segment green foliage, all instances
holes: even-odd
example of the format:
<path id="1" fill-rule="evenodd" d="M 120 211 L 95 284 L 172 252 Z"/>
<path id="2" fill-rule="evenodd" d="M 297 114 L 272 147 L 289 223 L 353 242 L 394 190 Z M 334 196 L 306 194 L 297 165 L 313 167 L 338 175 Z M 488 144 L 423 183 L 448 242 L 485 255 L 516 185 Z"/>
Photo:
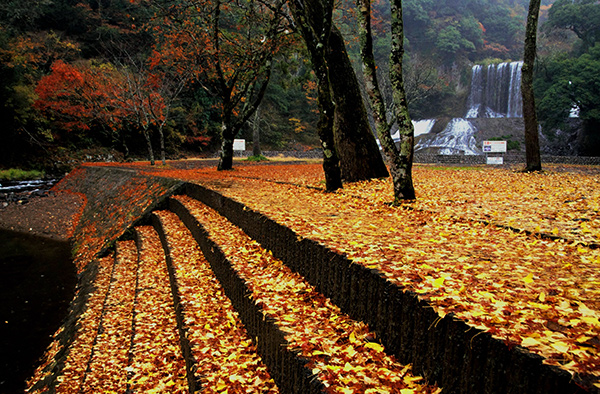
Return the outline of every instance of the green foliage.
<path id="1" fill-rule="evenodd" d="M 267 150 L 276 150 L 297 149 L 318 144 L 318 138 L 315 127 L 317 119 L 316 106 L 307 96 L 307 89 L 312 82 L 312 76 L 308 65 L 300 52 L 283 54 L 277 61 L 271 76 L 271 81 L 261 105 L 259 125 L 261 147 Z M 251 127 L 246 127 L 242 136 L 248 140 L 252 140 L 252 132 Z"/>
<path id="2" fill-rule="evenodd" d="M 268 161 L 270 160 L 266 157 L 262 155 L 257 155 L 259 156 L 250 156 L 245 160 L 251 162 L 257 162 Z"/>
<path id="3" fill-rule="evenodd" d="M 454 26 L 448 26 L 440 31 L 437 37 L 436 46 L 439 52 L 447 59 L 453 59 L 455 55 L 461 52 L 471 52 L 475 50 L 475 45 L 471 42 L 463 37 L 459 29 Z"/>
<path id="4" fill-rule="evenodd" d="M 13 181 L 32 180 L 44 178 L 45 174 L 43 171 L 31 170 L 25 170 L 14 168 L 4 170 L 0 170 L 0 180 L 7 181 Z"/>
<path id="5" fill-rule="evenodd" d="M 467 58 L 471 61 L 478 61 L 486 57 L 495 56 L 504 58 L 520 58 L 522 54 L 524 25 L 528 0 L 513 1 L 467 0 L 459 2 L 452 0 L 433 1 L 429 0 L 408 0 L 403 2 L 404 18 L 407 36 L 411 51 L 417 51 L 422 54 L 436 54 L 442 57 L 443 63 L 448 64 L 459 58 Z"/>
<path id="6" fill-rule="evenodd" d="M 548 21 L 545 28 L 565 29 L 573 31 L 581 40 L 581 46 L 580 53 L 587 52 L 600 38 L 600 4 L 595 0 L 558 0 L 553 5 L 549 12 Z"/>
<path id="7" fill-rule="evenodd" d="M 571 57 L 567 54 L 560 54 L 539 64 L 535 82 L 535 91 L 538 98 L 538 112 L 543 128 L 547 130 L 564 127 L 571 111 L 576 106 L 579 110 L 579 117 L 588 124 L 597 124 L 600 120 L 600 109 L 597 105 L 600 101 L 600 44 L 596 44 L 589 52 L 575 58 Z"/>

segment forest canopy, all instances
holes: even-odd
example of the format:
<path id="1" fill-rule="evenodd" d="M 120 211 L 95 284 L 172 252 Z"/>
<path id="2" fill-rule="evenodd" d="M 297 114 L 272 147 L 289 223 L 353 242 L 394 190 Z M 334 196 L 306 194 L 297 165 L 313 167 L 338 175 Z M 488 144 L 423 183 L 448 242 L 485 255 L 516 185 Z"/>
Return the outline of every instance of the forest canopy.
<path id="1" fill-rule="evenodd" d="M 175 12 L 181 5 L 202 3 L 205 10 L 217 4 L 223 9 L 219 28 L 222 39 L 232 41 L 227 50 L 235 60 L 235 39 L 249 29 L 240 14 L 249 1 L 115 0 L 11 0 L 0 3 L 0 121 L 2 125 L 1 166 L 9 166 L 26 158 L 78 153 L 101 149 L 127 156 L 147 156 L 147 139 L 156 148 L 163 140 L 168 157 L 214 151 L 220 146 L 223 102 L 214 88 L 216 81 L 214 74 L 198 70 L 182 76 L 185 70 L 165 61 L 165 34 L 173 34 Z M 405 83 L 412 119 L 455 115 L 465 96 L 472 65 L 521 59 L 528 0 L 404 0 L 403 4 L 405 29 Z M 236 132 L 236 137 L 252 141 L 252 121 L 260 130 L 261 143 L 266 150 L 310 149 L 318 147 L 315 80 L 307 52 L 288 14 L 288 27 L 276 38 L 281 41 L 273 55 L 268 86 L 260 103 L 260 111 Z M 575 74 L 595 73 L 597 63 L 598 5 L 592 0 L 556 1 L 544 0 L 541 21 L 548 38 L 541 43 L 543 63 L 538 74 L 536 95 L 541 96 L 540 113 L 544 124 L 555 127 L 565 120 L 547 109 L 561 103 L 560 115 L 573 103 L 564 99 L 565 80 L 576 84 Z M 390 45 L 389 3 L 385 0 L 373 1 L 374 53 L 382 73 L 387 70 Z M 355 2 L 342 0 L 334 12 L 334 25 L 343 32 L 348 52 L 361 80 Z M 583 119 L 597 119 L 596 111 L 581 99 L 577 104 Z M 168 49 L 171 62 L 185 58 L 183 53 L 192 41 Z M 181 33 L 192 37 L 202 30 L 187 29 Z M 585 86 L 575 85 L 586 98 Z M 267 8 L 277 2 L 264 0 Z M 242 95 L 235 100 L 253 100 Z M 191 18 L 183 23 L 197 23 Z"/>

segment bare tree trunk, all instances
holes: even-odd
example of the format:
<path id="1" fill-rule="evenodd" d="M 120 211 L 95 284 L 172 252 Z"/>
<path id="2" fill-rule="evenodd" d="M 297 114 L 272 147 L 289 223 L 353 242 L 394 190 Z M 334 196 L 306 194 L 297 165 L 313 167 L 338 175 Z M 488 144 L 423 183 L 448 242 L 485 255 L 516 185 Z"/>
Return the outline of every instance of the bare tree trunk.
<path id="1" fill-rule="evenodd" d="M 320 114 L 317 129 L 323 152 L 323 166 L 327 191 L 332 192 L 342 187 L 341 173 L 339 165 L 339 158 L 335 145 L 333 132 L 335 109 L 331 89 L 330 75 L 326 60 L 332 23 L 333 0 L 291 0 L 289 3 L 294 19 L 300 30 L 309 52 L 318 84 L 318 102 Z"/>
<path id="2" fill-rule="evenodd" d="M 537 29 L 540 5 L 541 0 L 530 0 L 526 29 L 525 45 L 524 50 L 524 62 L 522 68 L 522 77 L 521 86 L 523 101 L 523 112 L 525 131 L 526 165 L 525 171 L 542 171 L 539 143 L 539 135 L 538 124 L 533 87 L 533 77 L 536 52 Z"/>
<path id="3" fill-rule="evenodd" d="M 164 137 L 164 131 L 163 133 L 164 125 L 160 124 L 158 128 L 159 135 L 160 141 L 160 145 L 161 161 L 163 166 L 167 165 L 166 164 L 165 146 Z"/>
<path id="4" fill-rule="evenodd" d="M 260 144 L 260 106 L 258 106 L 255 113 L 253 125 L 253 156 L 257 157 L 262 155 Z"/>
<path id="5" fill-rule="evenodd" d="M 395 201 L 401 200 L 412 200 L 416 198 L 412 178 L 412 170 L 414 150 L 414 127 L 411 121 L 408 109 L 408 104 L 404 87 L 403 76 L 404 35 L 403 26 L 402 0 L 391 0 L 390 4 L 391 12 L 392 47 L 390 57 L 390 77 L 393 93 L 393 99 L 395 110 L 395 120 L 398 125 L 400 137 L 399 148 L 399 155 L 393 160 L 396 162 L 395 166 L 394 181 Z"/>
<path id="6" fill-rule="evenodd" d="M 394 121 L 398 124 L 400 132 L 400 146 L 398 150 L 391 136 L 391 128 L 394 122 L 388 122 L 386 107 L 378 82 L 373 47 L 372 32 L 370 20 L 371 10 L 371 0 L 357 0 L 361 48 L 361 54 L 367 92 L 372 106 L 376 129 L 384 151 L 388 159 L 394 187 L 394 204 L 399 204 L 403 201 L 416 199 L 412 179 L 412 174 L 414 131 L 408 111 L 402 76 L 403 36 L 403 28 L 401 0 L 391 0 L 392 32 L 392 49 L 390 57 L 390 79 L 392 84 L 395 113 Z"/>
<path id="7" fill-rule="evenodd" d="M 333 25 L 329 42 L 330 47 L 327 55 L 327 59 L 335 105 L 334 137 L 336 146 L 340 159 L 340 165 L 342 177 L 346 182 L 352 182 L 387 177 L 389 174 L 382 157 L 371 129 L 357 78 L 347 53 L 341 32 Z"/>
<path id="8" fill-rule="evenodd" d="M 222 137 L 221 152 L 219 161 L 217 169 L 220 171 L 223 170 L 231 170 L 233 162 L 233 145 L 235 134 L 227 124 L 224 120 L 222 123 Z"/>
<path id="9" fill-rule="evenodd" d="M 149 133 L 147 129 L 144 129 L 143 132 L 144 137 L 146 141 L 149 155 L 151 165 L 155 165 L 155 161 L 154 154 L 152 146 L 151 139 Z"/>

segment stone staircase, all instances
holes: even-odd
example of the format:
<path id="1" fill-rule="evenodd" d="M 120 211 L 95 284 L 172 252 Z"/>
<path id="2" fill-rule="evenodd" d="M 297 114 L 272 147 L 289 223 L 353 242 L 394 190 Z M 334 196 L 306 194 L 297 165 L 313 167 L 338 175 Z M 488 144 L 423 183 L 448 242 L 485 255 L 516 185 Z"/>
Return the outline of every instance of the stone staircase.
<path id="1" fill-rule="evenodd" d="M 194 184 L 187 184 L 184 189 L 115 244 L 114 252 L 98 260 L 87 273 L 92 291 L 79 290 L 82 295 L 73 302 L 87 305 L 78 316 L 66 324 L 53 343 L 56 352 L 33 376 L 27 392 L 86 393 L 108 392 L 125 393 L 322 393 L 439 393 L 442 387 L 444 393 L 570 393 L 583 392 L 565 371 L 542 364 L 541 358 L 519 348 L 512 348 L 448 315 L 442 319 L 415 295 L 387 282 L 378 272 L 352 262 L 309 239 L 299 238 L 293 231 L 213 191 Z"/>

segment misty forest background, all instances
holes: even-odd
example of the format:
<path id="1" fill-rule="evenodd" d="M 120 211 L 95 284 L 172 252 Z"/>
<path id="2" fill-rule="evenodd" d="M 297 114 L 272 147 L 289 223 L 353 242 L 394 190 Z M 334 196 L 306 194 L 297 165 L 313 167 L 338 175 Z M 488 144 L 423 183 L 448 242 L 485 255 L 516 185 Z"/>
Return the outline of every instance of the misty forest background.
<path id="1" fill-rule="evenodd" d="M 155 147 L 159 144 L 158 127 L 163 135 L 168 158 L 211 153 L 220 148 L 221 103 L 209 88 L 211 75 L 200 73 L 168 91 L 171 96 L 159 98 L 170 115 L 154 121 L 113 120 L 121 115 L 115 110 L 95 108 L 96 116 L 82 103 L 68 103 L 70 113 L 65 110 L 65 102 L 43 101 L 51 93 L 56 94 L 67 75 L 74 80 L 104 72 L 130 68 L 136 64 L 151 63 L 159 42 L 166 40 L 167 30 L 161 27 L 170 5 L 186 1 L 74 0 L 7 0 L 0 5 L 0 167 L 21 166 L 60 170 L 56 164 L 112 156 L 119 159 L 147 156 L 147 135 Z M 404 74 L 411 118 L 416 119 L 462 117 L 468 96 L 473 65 L 522 60 L 528 0 L 407 0 L 403 2 L 406 46 Z M 539 120 L 548 139 L 556 138 L 556 131 L 575 127 L 570 114 L 575 105 L 579 110 L 578 129 L 584 134 L 582 154 L 597 155 L 600 113 L 600 46 L 596 41 L 600 36 L 600 4 L 591 0 L 543 0 L 540 14 L 535 89 Z M 274 58 L 269 85 L 258 111 L 250 118 L 237 137 L 251 142 L 253 129 L 259 129 L 261 148 L 265 150 L 304 150 L 318 148 L 317 124 L 316 83 L 303 41 L 293 29 L 286 31 L 285 42 Z M 354 2 L 342 0 L 337 3 L 334 16 L 335 24 L 343 33 L 349 55 L 361 81 L 359 45 Z M 375 55 L 382 75 L 386 75 L 390 47 L 389 2 L 382 0 L 374 2 Z M 108 88 L 98 83 L 93 85 L 99 96 Z M 231 1 L 231 12 L 244 1 Z M 239 31 L 240 27 L 232 23 L 226 28 Z M 104 117 L 97 116 L 98 111 L 104 111 Z"/>

